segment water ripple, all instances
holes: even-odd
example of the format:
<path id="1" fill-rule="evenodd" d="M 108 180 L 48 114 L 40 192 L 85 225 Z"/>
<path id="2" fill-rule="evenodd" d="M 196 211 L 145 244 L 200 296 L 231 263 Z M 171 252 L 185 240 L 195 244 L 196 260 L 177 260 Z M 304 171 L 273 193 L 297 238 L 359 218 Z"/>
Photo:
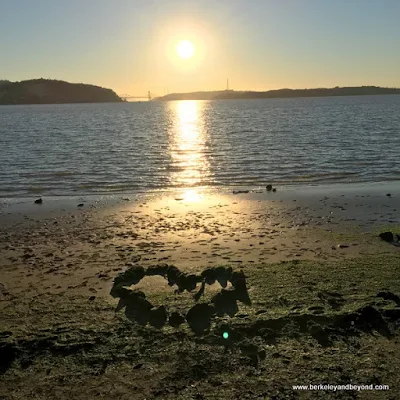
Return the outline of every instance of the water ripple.
<path id="1" fill-rule="evenodd" d="M 100 104 L 18 106 L 0 106 L 0 197 L 45 194 L 60 195 L 147 190 L 185 186 L 261 186 L 270 182 L 283 183 L 367 182 L 400 180 L 400 95 L 300 99 L 280 99 L 195 102 Z"/>

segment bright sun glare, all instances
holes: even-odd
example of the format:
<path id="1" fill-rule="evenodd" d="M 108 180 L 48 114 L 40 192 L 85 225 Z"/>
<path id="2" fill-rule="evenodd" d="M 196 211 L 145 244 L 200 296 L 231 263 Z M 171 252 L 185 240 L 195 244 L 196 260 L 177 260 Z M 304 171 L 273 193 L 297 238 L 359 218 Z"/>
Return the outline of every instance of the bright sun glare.
<path id="1" fill-rule="evenodd" d="M 179 43 L 176 50 L 179 57 L 185 59 L 191 58 L 194 54 L 195 50 L 194 46 L 190 41 L 186 40 L 180 42 Z"/>

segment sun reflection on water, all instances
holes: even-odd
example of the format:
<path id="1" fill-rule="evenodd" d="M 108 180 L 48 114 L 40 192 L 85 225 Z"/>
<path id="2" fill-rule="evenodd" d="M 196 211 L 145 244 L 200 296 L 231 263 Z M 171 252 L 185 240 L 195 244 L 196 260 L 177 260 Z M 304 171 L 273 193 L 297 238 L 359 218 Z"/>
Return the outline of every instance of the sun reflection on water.
<path id="1" fill-rule="evenodd" d="M 172 184 L 177 187 L 190 188 L 197 187 L 202 185 L 203 177 L 208 173 L 209 165 L 204 155 L 205 149 L 205 135 L 203 111 L 206 103 L 197 101 L 182 101 L 171 103 L 173 118 L 173 126 L 170 132 L 170 153 L 172 161 L 171 175 L 170 179 Z M 189 197 L 193 200 L 193 192 Z M 183 195 L 184 198 L 188 196 Z"/>

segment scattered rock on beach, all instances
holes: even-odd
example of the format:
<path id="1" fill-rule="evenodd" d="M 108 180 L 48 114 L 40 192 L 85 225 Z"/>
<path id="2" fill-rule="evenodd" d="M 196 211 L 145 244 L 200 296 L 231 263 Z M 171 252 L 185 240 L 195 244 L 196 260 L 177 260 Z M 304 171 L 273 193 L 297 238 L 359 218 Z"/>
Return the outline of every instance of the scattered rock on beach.
<path id="1" fill-rule="evenodd" d="M 173 327 L 177 328 L 178 327 L 185 322 L 185 319 L 183 315 L 182 315 L 178 312 L 172 312 L 169 318 L 169 324 Z"/>
<path id="2" fill-rule="evenodd" d="M 168 283 L 169 286 L 172 286 L 177 283 L 178 279 L 178 278 L 181 273 L 178 268 L 174 266 L 170 266 L 167 271 L 167 275 Z"/>
<path id="3" fill-rule="evenodd" d="M 186 275 L 185 288 L 186 290 L 190 292 L 196 289 L 197 283 L 198 283 L 198 279 L 196 275 L 192 274 L 191 274 L 187 276 Z"/>
<path id="4" fill-rule="evenodd" d="M 216 276 L 215 269 L 216 268 L 208 268 L 203 271 L 202 271 L 201 275 L 204 279 L 206 284 L 210 285 L 214 284 L 217 278 Z"/>
<path id="5" fill-rule="evenodd" d="M 272 192 L 276 192 L 277 190 L 278 189 L 274 188 L 273 187 Z"/>
<path id="6" fill-rule="evenodd" d="M 110 294 L 114 297 L 120 297 L 118 293 L 119 288 L 123 286 L 130 286 L 139 283 L 142 278 L 144 278 L 145 274 L 144 268 L 140 266 L 135 266 L 118 275 L 114 280 L 114 284 L 111 290 Z"/>
<path id="7" fill-rule="evenodd" d="M 388 232 L 384 232 L 379 234 L 379 237 L 383 240 L 390 243 L 395 244 L 399 242 L 400 242 L 400 234 L 395 234 L 389 231 Z"/>
<path id="8" fill-rule="evenodd" d="M 33 202 L 36 204 L 42 204 L 43 203 L 43 199 L 41 198 L 37 199 Z"/>
<path id="9" fill-rule="evenodd" d="M 125 307 L 126 305 L 125 314 L 128 319 L 136 322 L 141 325 L 145 326 L 149 322 L 150 318 L 150 310 L 154 307 L 145 297 L 144 293 L 140 291 L 133 291 L 124 301 Z"/>
<path id="10" fill-rule="evenodd" d="M 211 325 L 211 319 L 215 312 L 214 306 L 204 303 L 200 303 L 202 304 L 197 304 L 192 307 L 186 315 L 186 319 L 190 327 L 195 334 L 199 335 L 203 334 L 209 330 Z"/>
<path id="11" fill-rule="evenodd" d="M 392 242 L 394 238 L 394 236 L 392 232 L 382 232 L 384 233 L 380 233 L 379 236 L 381 239 L 387 242 Z"/>
<path id="12" fill-rule="evenodd" d="M 78 204 L 78 207 L 83 207 L 84 205 L 85 204 L 82 203 Z"/>
<path id="13" fill-rule="evenodd" d="M 266 187 L 267 191 L 272 191 L 273 188 L 271 184 L 268 184 Z"/>
<path id="14" fill-rule="evenodd" d="M 235 288 L 236 298 L 243 303 L 251 306 L 251 302 L 247 289 L 245 276 L 242 270 L 239 272 L 234 272 L 232 275 L 231 282 L 233 287 Z"/>
<path id="15" fill-rule="evenodd" d="M 238 312 L 238 308 L 236 294 L 235 290 L 229 290 L 223 289 L 212 298 L 211 302 L 214 304 L 216 312 L 218 316 L 222 316 L 226 314 L 232 317 Z"/>
<path id="16" fill-rule="evenodd" d="M 159 265 L 149 266 L 146 271 L 145 274 L 147 276 L 154 276 L 158 275 L 164 277 L 167 275 L 168 270 L 169 266 L 166 264 L 161 264 Z"/>
<path id="17" fill-rule="evenodd" d="M 163 305 L 151 310 L 150 309 L 149 324 L 156 328 L 161 328 L 166 324 L 168 317 L 166 307 Z"/>
<path id="18" fill-rule="evenodd" d="M 386 194 L 387 197 L 391 197 L 391 194 L 389 193 Z"/>

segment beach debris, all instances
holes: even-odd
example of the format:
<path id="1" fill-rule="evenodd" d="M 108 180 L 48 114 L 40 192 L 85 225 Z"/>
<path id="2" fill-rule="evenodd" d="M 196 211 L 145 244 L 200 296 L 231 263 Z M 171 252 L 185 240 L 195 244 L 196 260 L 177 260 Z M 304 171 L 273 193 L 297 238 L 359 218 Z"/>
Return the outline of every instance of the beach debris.
<path id="1" fill-rule="evenodd" d="M 342 249 L 347 248 L 350 246 L 346 244 L 338 244 L 337 247 L 338 248 Z"/>
<path id="2" fill-rule="evenodd" d="M 43 199 L 41 198 L 37 199 L 33 202 L 36 204 L 42 204 L 43 203 Z"/>
<path id="3" fill-rule="evenodd" d="M 234 189 L 233 194 L 239 194 L 248 193 L 251 191 L 247 190 L 239 190 L 235 191 Z"/>
<path id="4" fill-rule="evenodd" d="M 267 191 L 272 191 L 273 187 L 271 184 L 268 184 L 266 187 Z"/>
<path id="5" fill-rule="evenodd" d="M 84 203 L 81 203 L 76 206 L 78 207 L 83 207 L 84 205 Z"/>

